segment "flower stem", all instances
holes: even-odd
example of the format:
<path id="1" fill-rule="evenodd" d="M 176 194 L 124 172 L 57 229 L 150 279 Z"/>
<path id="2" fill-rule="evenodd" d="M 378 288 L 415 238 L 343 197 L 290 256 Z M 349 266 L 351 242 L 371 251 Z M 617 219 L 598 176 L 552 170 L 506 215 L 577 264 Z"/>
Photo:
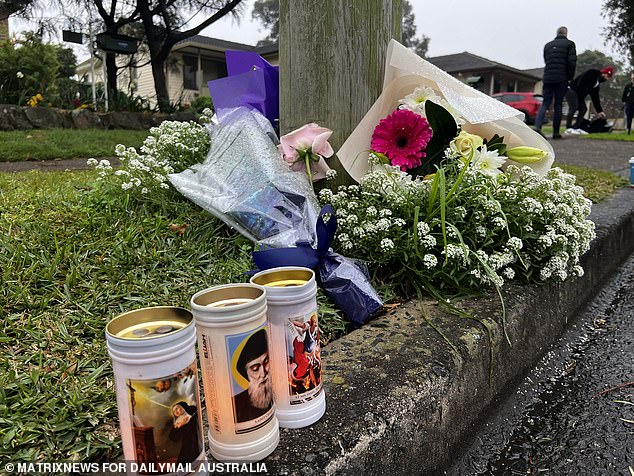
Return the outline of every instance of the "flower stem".
<path id="1" fill-rule="evenodd" d="M 310 164 L 310 155 L 311 154 L 307 153 L 304 155 L 304 159 L 306 164 L 306 168 L 309 179 L 310 184 L 314 192 L 314 187 L 312 178 L 312 174 Z"/>

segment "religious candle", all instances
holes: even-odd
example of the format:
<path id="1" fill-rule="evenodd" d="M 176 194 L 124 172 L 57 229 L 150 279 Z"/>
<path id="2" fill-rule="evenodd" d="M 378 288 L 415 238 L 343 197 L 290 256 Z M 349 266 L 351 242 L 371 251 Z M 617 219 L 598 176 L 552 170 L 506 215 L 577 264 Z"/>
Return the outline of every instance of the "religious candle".
<path id="1" fill-rule="evenodd" d="M 270 355 L 273 380 L 273 391 L 276 407 L 276 413 L 280 426 L 287 428 L 298 428 L 307 426 L 319 420 L 323 415 L 326 408 L 325 393 L 322 387 L 322 367 L 320 347 L 317 304 L 316 297 L 317 289 L 314 272 L 308 268 L 294 267 L 281 267 L 260 272 L 251 278 L 251 282 L 265 287 L 267 300 L 267 313 L 270 333 L 271 349 Z"/>
<path id="2" fill-rule="evenodd" d="M 197 471 L 201 462 L 206 462 L 199 396 L 197 367 L 195 349 L 196 336 L 193 316 L 190 311 L 175 307 L 151 307 L 124 313 L 111 320 L 106 327 L 107 348 L 112 361 L 124 455 L 130 473 L 157 474 L 180 474 Z"/>
<path id="3" fill-rule="evenodd" d="M 264 288 L 251 284 L 230 284 L 210 288 L 196 293 L 190 301 L 195 319 L 198 337 L 198 345 L 209 427 L 209 445 L 212 456 L 219 461 L 255 462 L 268 456 L 276 447 L 279 441 L 279 427 L 272 394 L 269 343 L 266 316 L 267 305 Z"/>

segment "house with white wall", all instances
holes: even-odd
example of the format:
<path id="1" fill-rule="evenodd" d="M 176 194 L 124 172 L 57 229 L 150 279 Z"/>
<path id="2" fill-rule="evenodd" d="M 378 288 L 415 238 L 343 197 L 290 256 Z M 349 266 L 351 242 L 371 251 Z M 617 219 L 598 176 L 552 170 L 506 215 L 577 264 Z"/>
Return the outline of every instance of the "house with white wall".
<path id="1" fill-rule="evenodd" d="M 277 45 L 258 47 L 199 35 L 195 35 L 176 44 L 173 48 L 165 64 L 166 72 L 166 80 L 170 103 L 186 105 L 199 96 L 209 96 L 208 81 L 226 76 L 225 50 L 251 51 L 257 52 L 273 65 L 278 65 L 278 50 Z M 122 68 L 119 73 L 117 88 L 122 91 L 139 96 L 149 101 L 152 106 L 156 105 L 156 96 L 151 66 L 147 54 L 137 52 L 132 62 L 126 55 L 118 55 L 117 62 Z M 76 73 L 80 81 L 91 85 L 93 81 L 90 58 L 77 66 Z M 96 83 L 104 83 L 104 69 L 101 61 L 95 58 L 94 67 Z"/>

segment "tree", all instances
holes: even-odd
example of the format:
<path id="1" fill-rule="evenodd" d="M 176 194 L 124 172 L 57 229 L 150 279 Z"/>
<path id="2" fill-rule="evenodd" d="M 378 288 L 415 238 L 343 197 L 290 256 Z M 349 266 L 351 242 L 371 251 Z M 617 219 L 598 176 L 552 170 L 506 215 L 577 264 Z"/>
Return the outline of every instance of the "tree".
<path id="1" fill-rule="evenodd" d="M 241 11 L 238 7 L 242 0 L 136 0 L 136 5 L 145 35 L 149 51 L 158 104 L 161 111 L 169 111 L 170 105 L 165 76 L 165 63 L 172 48 L 176 43 L 198 34 L 204 29 L 228 14 L 236 15 Z M 186 12 L 195 12 L 210 15 L 196 26 L 185 30 L 183 30 L 190 20 Z"/>
<path id="2" fill-rule="evenodd" d="M 5 20 L 11 15 L 23 12 L 29 9 L 34 0 L 0 0 L 0 20 Z"/>
<path id="3" fill-rule="evenodd" d="M 269 32 L 265 38 L 257 43 L 257 46 L 263 46 L 276 43 L 278 41 L 279 29 L 279 0 L 256 0 L 253 7 L 252 16 L 253 19 L 260 22 Z M 422 57 L 426 56 L 430 39 L 423 34 L 420 39 L 416 37 L 416 32 L 415 17 L 411 3 L 407 0 L 401 2 L 403 13 L 401 27 L 401 43 L 414 51 Z"/>
<path id="4" fill-rule="evenodd" d="M 578 75 L 589 69 L 601 69 L 607 66 L 614 66 L 617 71 L 623 69 L 623 63 L 597 50 L 587 50 L 577 55 L 576 75 Z"/>
<path id="5" fill-rule="evenodd" d="M 41 94 L 47 102 L 53 101 L 57 94 L 56 81 L 59 75 L 60 64 L 58 53 L 58 48 L 54 45 L 44 43 L 40 37 L 32 33 L 25 33 L 17 43 L 17 48 L 10 42 L 0 43 L 0 103 L 23 105 L 30 97 Z"/>
<path id="6" fill-rule="evenodd" d="M 634 66 L 634 2 L 631 0 L 605 0 L 603 7 L 603 16 L 608 19 L 609 25 L 604 31 L 605 38 L 616 46 L 624 56 L 628 58 L 631 65 Z"/>
<path id="7" fill-rule="evenodd" d="M 198 34 L 204 29 L 228 14 L 238 16 L 241 12 L 241 0 L 110 0 L 106 2 L 102 0 L 81 0 L 77 2 L 67 2 L 67 0 L 56 0 L 59 8 L 69 23 L 77 22 L 77 18 L 85 18 L 85 10 L 97 11 L 103 22 L 105 33 L 117 34 L 136 25 L 140 28 L 149 53 L 158 105 L 161 111 L 169 111 L 171 107 L 166 82 L 166 61 L 174 45 L 181 41 Z M 106 63 L 108 88 L 112 91 L 116 90 L 117 67 L 114 54 L 107 54 L 105 59 Z M 199 14 L 204 18 L 195 26 L 187 28 Z M 44 0 L 32 0 L 41 8 L 45 8 Z"/>
<path id="8" fill-rule="evenodd" d="M 262 40 L 258 41 L 257 46 L 265 46 L 271 44 L 277 43 L 279 34 L 279 0 L 257 0 L 254 5 L 252 13 L 252 18 L 262 23 L 265 28 L 269 30 L 269 34 Z"/>
<path id="9" fill-rule="evenodd" d="M 119 34 L 121 29 L 138 21 L 139 17 L 139 10 L 137 6 L 129 5 L 124 0 L 123 4 L 119 4 L 117 0 L 111 0 L 108 6 L 104 5 L 103 0 L 85 0 L 87 3 L 86 7 L 90 8 L 94 5 L 105 26 L 104 32 L 113 35 Z M 117 90 L 117 71 L 116 54 L 112 52 L 106 52 L 105 56 L 106 72 L 106 86 L 109 92 L 109 97 L 114 97 Z"/>
<path id="10" fill-rule="evenodd" d="M 415 52 L 422 57 L 426 56 L 428 49 L 430 38 L 424 35 L 422 35 L 420 39 L 416 37 L 416 32 L 415 17 L 411 3 L 407 0 L 403 0 L 402 3 L 403 14 L 401 28 L 401 43 Z"/>

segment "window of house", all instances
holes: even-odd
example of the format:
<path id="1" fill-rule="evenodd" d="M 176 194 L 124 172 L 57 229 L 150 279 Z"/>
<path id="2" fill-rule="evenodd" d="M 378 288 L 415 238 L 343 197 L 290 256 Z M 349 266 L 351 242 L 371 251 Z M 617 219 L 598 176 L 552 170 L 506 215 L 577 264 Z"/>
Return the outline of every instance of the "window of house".
<path id="1" fill-rule="evenodd" d="M 192 56 L 188 56 L 184 55 L 183 58 L 184 63 L 183 68 L 183 85 L 184 89 L 198 90 L 197 83 L 196 79 L 197 73 L 197 69 L 198 61 L 196 57 Z"/>
<path id="2" fill-rule="evenodd" d="M 212 59 L 205 59 L 203 58 L 201 62 L 202 69 L 203 73 L 203 80 L 206 84 L 207 81 L 213 80 L 227 76 L 227 70 L 225 61 L 223 61 Z"/>

